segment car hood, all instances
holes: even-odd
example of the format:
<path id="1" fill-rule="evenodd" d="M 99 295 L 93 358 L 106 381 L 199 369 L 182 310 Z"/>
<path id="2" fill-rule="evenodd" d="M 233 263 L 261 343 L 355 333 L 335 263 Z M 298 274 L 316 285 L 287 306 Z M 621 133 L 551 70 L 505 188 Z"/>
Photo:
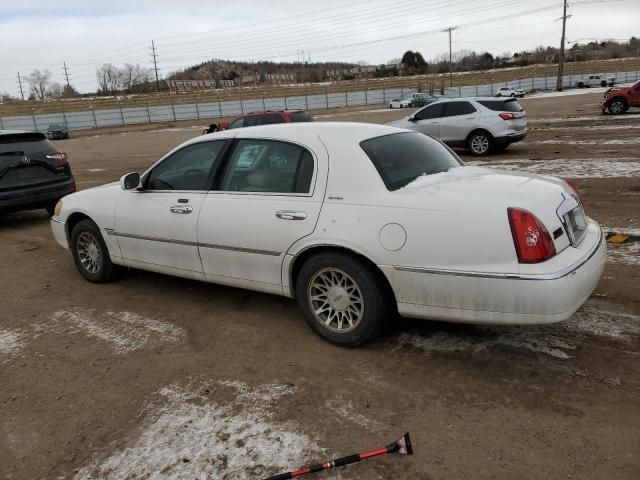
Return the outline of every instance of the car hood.
<path id="1" fill-rule="evenodd" d="M 387 123 L 386 125 L 395 127 L 400 128 L 409 129 L 413 129 L 415 125 L 415 123 L 410 121 L 408 116 L 402 119 Z"/>

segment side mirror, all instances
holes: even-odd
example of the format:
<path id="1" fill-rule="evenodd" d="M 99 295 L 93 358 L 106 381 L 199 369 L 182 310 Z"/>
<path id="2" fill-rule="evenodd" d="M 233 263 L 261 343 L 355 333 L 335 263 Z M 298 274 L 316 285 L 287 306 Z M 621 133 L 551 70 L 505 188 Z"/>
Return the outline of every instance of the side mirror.
<path id="1" fill-rule="evenodd" d="M 417 120 L 414 115 L 411 116 L 407 119 L 412 122 L 416 122 Z"/>
<path id="2" fill-rule="evenodd" d="M 120 187 L 124 190 L 128 190 L 135 189 L 139 187 L 141 178 L 139 173 L 133 172 L 134 173 L 129 173 L 125 175 L 120 178 Z"/>

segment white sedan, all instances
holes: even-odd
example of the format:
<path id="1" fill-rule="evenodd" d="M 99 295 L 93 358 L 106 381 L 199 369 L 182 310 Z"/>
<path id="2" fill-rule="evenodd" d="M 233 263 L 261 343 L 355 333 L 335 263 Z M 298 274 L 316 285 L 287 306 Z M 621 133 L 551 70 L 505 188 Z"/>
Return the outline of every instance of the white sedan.
<path id="1" fill-rule="evenodd" d="M 195 138 L 175 148 L 142 174 L 128 173 L 118 182 L 68 195 L 58 204 L 51 224 L 57 243 L 70 250 L 80 275 L 92 282 L 107 282 L 124 266 L 297 298 L 309 324 L 326 339 L 342 345 L 356 345 L 374 338 L 386 322 L 393 321 L 395 311 L 409 317 L 484 324 L 539 324 L 567 320 L 591 294 L 604 268 L 606 243 L 599 225 L 585 215 L 576 189 L 561 179 L 467 166 L 444 144 L 420 133 L 381 125 L 327 122 L 264 126 L 224 131 Z"/>
<path id="2" fill-rule="evenodd" d="M 523 90 L 515 89 L 508 87 L 500 87 L 496 92 L 495 96 L 498 97 L 519 97 L 521 98 L 525 96 L 525 91 Z"/>
<path id="3" fill-rule="evenodd" d="M 390 109 L 399 108 L 407 108 L 411 107 L 411 100 L 409 99 L 394 99 L 390 101 L 389 106 Z"/>

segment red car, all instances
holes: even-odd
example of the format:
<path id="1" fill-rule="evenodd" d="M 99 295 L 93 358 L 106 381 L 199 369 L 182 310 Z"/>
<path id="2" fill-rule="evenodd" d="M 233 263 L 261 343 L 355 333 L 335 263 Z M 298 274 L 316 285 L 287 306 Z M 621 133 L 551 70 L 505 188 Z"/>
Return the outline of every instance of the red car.
<path id="1" fill-rule="evenodd" d="M 218 125 L 220 130 L 230 129 L 253 126 L 281 123 L 304 122 L 314 121 L 309 113 L 304 110 L 297 109 L 295 110 L 289 110 L 273 111 L 269 110 L 265 111 L 252 112 L 234 119 L 231 123 L 222 122 Z"/>
<path id="2" fill-rule="evenodd" d="M 602 113 L 605 114 L 607 110 L 612 114 L 620 114 L 626 112 L 631 107 L 640 107 L 640 80 L 631 86 L 627 87 L 616 87 L 608 89 L 604 94 L 604 98 L 601 104 Z"/>

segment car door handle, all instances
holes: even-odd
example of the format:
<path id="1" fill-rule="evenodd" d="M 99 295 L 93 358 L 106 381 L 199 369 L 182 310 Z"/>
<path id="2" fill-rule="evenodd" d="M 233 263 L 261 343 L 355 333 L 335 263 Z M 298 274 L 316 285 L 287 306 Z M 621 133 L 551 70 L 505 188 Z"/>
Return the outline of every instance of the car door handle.
<path id="1" fill-rule="evenodd" d="M 172 213 L 181 214 L 189 214 L 193 212 L 193 207 L 192 207 L 188 205 L 175 205 L 169 208 Z"/>
<path id="2" fill-rule="evenodd" d="M 307 213 L 302 211 L 284 210 L 278 210 L 275 214 L 277 218 L 288 220 L 303 220 L 307 218 Z"/>

